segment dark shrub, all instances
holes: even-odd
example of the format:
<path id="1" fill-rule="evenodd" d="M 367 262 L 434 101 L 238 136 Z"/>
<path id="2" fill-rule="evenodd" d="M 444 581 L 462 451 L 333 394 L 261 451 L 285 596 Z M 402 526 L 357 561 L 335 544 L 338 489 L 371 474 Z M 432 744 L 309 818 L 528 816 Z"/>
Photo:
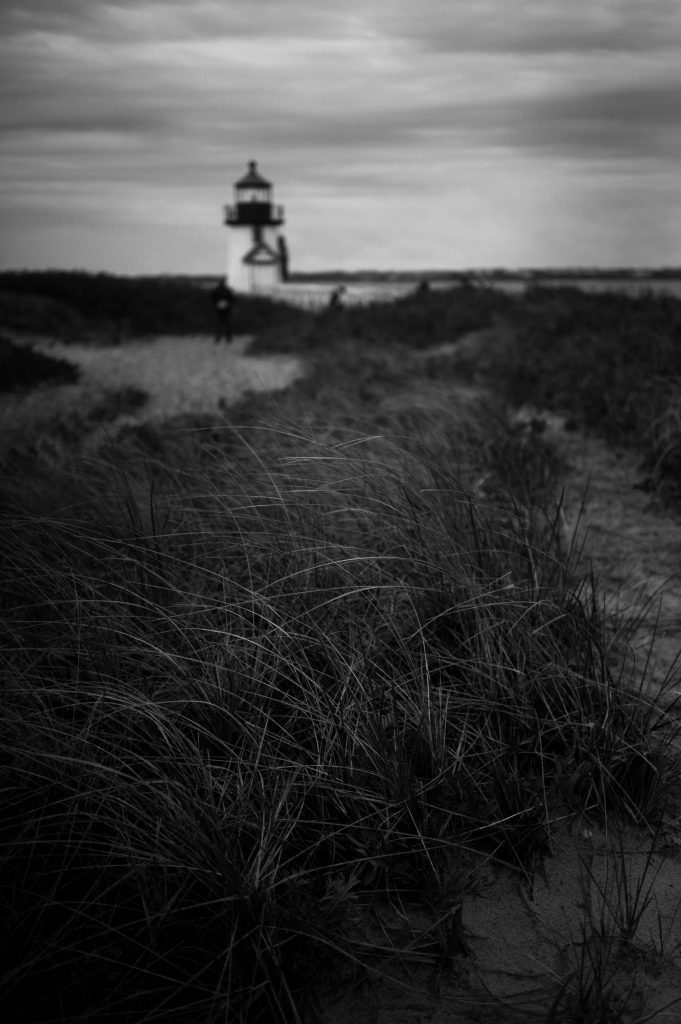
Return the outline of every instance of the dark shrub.
<path id="1" fill-rule="evenodd" d="M 41 383 L 48 382 L 53 384 L 66 383 L 75 383 L 79 378 L 79 369 L 67 361 L 47 356 L 27 346 L 16 345 L 6 338 L 0 336 L 0 393 L 32 388 Z"/>
<path id="2" fill-rule="evenodd" d="M 82 272 L 47 271 L 43 272 L 0 272 L 0 293 L 5 293 L 0 305 L 0 322 L 15 329 L 57 336 L 64 339 L 90 337 L 109 342 L 120 342 L 131 336 L 199 334 L 211 333 L 213 329 L 213 311 L 209 294 L 216 281 L 210 278 L 170 277 L 127 278 L 108 274 L 90 274 Z M 240 296 L 235 311 L 235 329 L 241 333 L 255 333 L 275 325 L 284 326 L 291 320 L 299 321 L 305 314 L 285 304 L 260 297 Z"/>

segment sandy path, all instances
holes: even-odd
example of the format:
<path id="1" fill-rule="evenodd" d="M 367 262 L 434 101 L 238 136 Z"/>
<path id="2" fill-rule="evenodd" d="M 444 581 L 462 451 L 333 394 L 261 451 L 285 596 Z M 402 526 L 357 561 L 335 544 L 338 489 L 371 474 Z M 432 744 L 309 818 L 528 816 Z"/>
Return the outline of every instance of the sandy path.
<path id="1" fill-rule="evenodd" d="M 302 359 L 289 355 L 249 356 L 247 352 L 252 336 L 239 336 L 231 344 L 217 343 L 205 336 L 183 336 L 131 342 L 121 346 L 94 346 L 40 342 L 32 344 L 35 349 L 78 365 L 81 372 L 80 382 L 73 385 L 43 385 L 26 394 L 9 394 L 0 399 L 0 451 L 24 445 L 27 434 L 46 433 L 75 415 L 84 420 L 114 392 L 133 387 L 148 393 L 148 401 L 136 411 L 98 425 L 96 412 L 87 426 L 90 430 L 113 432 L 124 424 L 168 418 L 179 414 L 216 411 L 223 403 L 230 404 L 249 391 L 283 390 L 306 372 Z"/>
<path id="2" fill-rule="evenodd" d="M 565 431 L 563 418 L 529 409 L 524 412 L 545 422 L 548 438 L 565 458 L 568 467 L 563 483 L 565 490 L 564 512 L 575 534 L 575 542 L 582 551 L 580 569 L 587 575 L 592 568 L 607 611 L 636 623 L 631 643 L 637 679 L 643 674 L 653 689 L 660 687 L 677 664 L 681 650 L 681 516 L 668 513 L 655 506 L 655 498 L 638 487 L 644 475 L 640 467 L 640 458 L 631 452 L 613 450 L 604 442 L 577 431 Z M 493 328 L 473 332 L 454 342 L 428 351 L 428 356 L 455 356 L 461 364 L 473 367 L 473 379 L 484 385 L 488 374 L 494 371 L 495 359 L 514 340 L 510 331 Z M 675 691 L 670 689 L 669 698 L 674 699 Z M 681 681 L 676 690 L 681 692 Z"/>
<path id="3" fill-rule="evenodd" d="M 581 567 L 586 573 L 591 567 L 603 594 L 607 610 L 619 616 L 638 620 L 632 642 L 638 675 L 650 658 L 645 677 L 657 689 L 675 666 L 681 647 L 681 518 L 657 509 L 651 496 L 639 487 L 643 475 L 638 458 L 629 452 L 614 450 L 598 439 L 564 430 L 559 418 L 547 417 L 548 436 L 567 460 L 568 470 L 564 481 L 566 516 L 576 529 L 576 542 L 582 549 Z"/>
<path id="4" fill-rule="evenodd" d="M 166 418 L 181 413 L 215 410 L 219 401 L 232 402 L 248 390 L 260 391 L 282 389 L 303 373 L 302 361 L 295 357 L 283 355 L 256 357 L 245 354 L 252 336 L 240 336 L 230 344 L 215 344 L 212 339 L 200 336 L 190 337 L 161 337 L 149 342 L 134 342 L 123 346 L 95 349 L 84 346 L 70 346 L 60 353 L 58 345 L 51 348 L 51 353 L 75 360 L 80 365 L 84 385 L 115 387 L 134 385 L 148 392 L 150 399 L 141 414 L 144 419 Z"/>

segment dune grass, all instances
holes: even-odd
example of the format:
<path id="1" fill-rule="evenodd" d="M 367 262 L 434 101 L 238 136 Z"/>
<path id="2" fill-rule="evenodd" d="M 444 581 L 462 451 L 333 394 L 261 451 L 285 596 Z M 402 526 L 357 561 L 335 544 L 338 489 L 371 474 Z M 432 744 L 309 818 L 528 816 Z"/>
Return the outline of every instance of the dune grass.
<path id="1" fill-rule="evenodd" d="M 402 953 L 438 963 L 466 951 L 458 915 L 480 863 L 494 861 L 530 878 L 550 847 L 552 828 L 565 820 L 619 816 L 647 826 L 660 818 L 677 774 L 674 714 L 624 676 L 593 585 L 575 576 L 570 542 L 561 529 L 559 466 L 540 438 L 441 403 L 390 410 L 376 398 L 413 388 L 417 368 L 381 348 L 361 360 L 358 347 L 325 354 L 326 377 L 320 370 L 287 397 L 237 409 L 228 419 L 128 437 L 92 462 L 51 469 L 32 481 L 5 481 L 2 499 L 3 687 L 3 760 L 6 780 L 2 858 L 4 1001 L 16 1021 L 291 1022 L 318 1019 L 316 996 L 359 972 L 381 972 L 387 953 L 379 941 L 368 945 L 357 924 L 378 895 L 442 907 L 439 926 Z"/>

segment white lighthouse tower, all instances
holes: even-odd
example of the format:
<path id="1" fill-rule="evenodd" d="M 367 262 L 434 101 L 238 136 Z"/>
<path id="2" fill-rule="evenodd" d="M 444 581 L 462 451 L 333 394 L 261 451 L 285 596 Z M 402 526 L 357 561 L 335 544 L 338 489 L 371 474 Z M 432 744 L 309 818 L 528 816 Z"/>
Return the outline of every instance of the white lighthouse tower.
<path id="1" fill-rule="evenodd" d="M 249 161 L 247 173 L 234 184 L 234 204 L 224 208 L 224 223 L 228 230 L 227 272 L 229 283 L 234 290 L 242 292 L 265 292 L 286 280 L 288 272 L 286 242 L 277 231 L 284 222 L 284 206 L 274 206 L 272 199 L 272 185 L 258 172 L 256 161 Z"/>

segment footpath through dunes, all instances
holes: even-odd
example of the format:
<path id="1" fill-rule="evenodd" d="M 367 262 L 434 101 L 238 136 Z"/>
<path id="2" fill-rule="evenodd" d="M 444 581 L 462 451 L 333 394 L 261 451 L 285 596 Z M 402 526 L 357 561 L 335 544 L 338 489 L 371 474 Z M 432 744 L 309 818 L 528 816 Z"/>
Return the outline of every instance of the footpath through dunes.
<path id="1" fill-rule="evenodd" d="M 579 569 L 586 577 L 592 570 L 605 613 L 615 622 L 633 626 L 630 639 L 634 676 L 656 691 L 663 686 L 677 666 L 681 652 L 681 515 L 666 509 L 643 489 L 640 457 L 631 451 L 614 449 L 601 440 L 577 430 L 565 430 L 566 418 L 530 408 L 508 411 L 512 422 L 530 424 L 533 420 L 546 431 L 545 436 L 565 461 L 563 512 L 576 549 L 581 553 Z M 505 326 L 469 333 L 455 343 L 442 346 L 432 354 L 449 355 L 461 365 L 478 385 L 493 378 L 496 365 L 504 363 L 504 353 L 516 343 L 513 332 Z M 674 700 L 678 693 L 670 688 L 667 699 Z"/>
<path id="2" fill-rule="evenodd" d="M 539 426 L 565 462 L 563 510 L 570 539 L 580 553 L 579 569 L 586 577 L 592 572 L 606 614 L 617 624 L 629 625 L 634 677 L 656 690 L 663 686 L 677 667 L 681 669 L 681 515 L 664 508 L 643 486 L 643 474 L 637 454 L 621 449 L 616 450 L 598 438 L 565 427 L 566 418 L 531 408 L 507 410 L 512 423 L 532 429 L 532 422 Z M 490 404 L 501 402 L 489 385 L 508 348 L 516 343 L 511 329 L 502 326 L 468 333 L 455 342 L 447 342 L 422 353 L 435 366 L 438 358 L 453 359 L 472 382 L 467 392 Z M 681 697 L 681 689 L 668 689 L 667 700 Z"/>
<path id="3" fill-rule="evenodd" d="M 208 336 L 169 336 L 131 342 L 116 346 L 94 346 L 43 341 L 32 344 L 37 351 L 78 365 L 81 379 L 75 384 L 62 385 L 42 384 L 28 393 L 7 394 L 0 397 L 0 457 L 13 449 L 24 450 L 27 443 L 42 438 L 90 434 L 92 438 L 114 433 L 124 425 L 167 419 L 180 414 L 215 412 L 224 404 L 231 404 L 250 391 L 258 392 L 284 389 L 305 374 L 304 360 L 294 355 L 277 354 L 257 356 L 247 354 L 253 336 L 237 336 L 232 343 L 216 343 Z"/>
<path id="4" fill-rule="evenodd" d="M 663 509 L 643 487 L 640 460 L 631 452 L 613 449 L 604 442 L 576 431 L 566 431 L 560 417 L 544 417 L 548 437 L 566 460 L 564 511 L 575 532 L 575 542 L 581 553 L 580 566 L 585 573 L 592 569 L 608 615 L 634 624 L 631 647 L 636 660 L 636 677 L 641 678 L 644 673 L 647 684 L 655 689 L 660 687 L 676 667 L 681 649 L 681 516 Z M 680 691 L 670 691 L 669 698 L 673 699 Z"/>

